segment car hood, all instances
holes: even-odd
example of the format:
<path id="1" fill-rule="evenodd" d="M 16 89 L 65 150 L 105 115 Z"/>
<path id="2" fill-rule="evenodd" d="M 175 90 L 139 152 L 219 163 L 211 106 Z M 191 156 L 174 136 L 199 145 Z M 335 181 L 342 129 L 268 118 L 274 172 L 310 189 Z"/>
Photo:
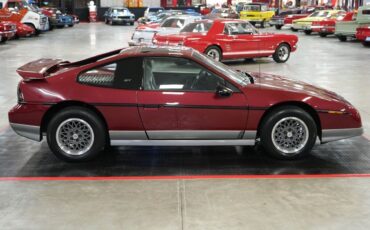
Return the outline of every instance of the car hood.
<path id="1" fill-rule="evenodd" d="M 255 85 L 268 90 L 301 94 L 326 100 L 335 101 L 346 101 L 344 98 L 333 92 L 304 82 L 288 78 L 281 76 L 263 73 L 250 72 L 249 74 L 254 78 L 254 83 Z"/>

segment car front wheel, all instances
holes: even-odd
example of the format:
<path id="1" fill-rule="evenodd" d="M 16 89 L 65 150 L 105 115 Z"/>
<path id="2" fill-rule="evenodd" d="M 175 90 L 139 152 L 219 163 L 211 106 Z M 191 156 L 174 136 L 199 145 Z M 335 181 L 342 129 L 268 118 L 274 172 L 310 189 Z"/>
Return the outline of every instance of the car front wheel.
<path id="1" fill-rule="evenodd" d="M 337 36 L 339 40 L 339 41 L 343 42 L 347 41 L 347 37 L 345 36 Z"/>
<path id="2" fill-rule="evenodd" d="M 304 30 L 304 33 L 307 35 L 309 35 L 313 32 L 310 30 Z"/>
<path id="3" fill-rule="evenodd" d="M 328 34 L 323 32 L 320 32 L 319 35 L 321 37 L 327 37 Z"/>
<path id="4" fill-rule="evenodd" d="M 363 46 L 368 47 L 370 47 L 370 42 L 364 41 L 362 42 Z"/>
<path id="5" fill-rule="evenodd" d="M 212 58 L 213 59 L 217 61 L 221 61 L 222 59 L 222 51 L 216 46 L 211 46 L 206 49 L 205 54 Z"/>
<path id="6" fill-rule="evenodd" d="M 106 132 L 104 132 L 105 128 L 100 119 L 92 112 L 82 107 L 71 107 L 63 110 L 55 115 L 48 124 L 47 131 L 47 138 L 48 144 L 53 153 L 60 159 L 70 162 L 79 162 L 89 160 L 96 156 L 105 146 Z"/>
<path id="7" fill-rule="evenodd" d="M 260 135 L 262 147 L 271 155 L 280 159 L 295 159 L 303 157 L 309 153 L 316 142 L 317 130 L 315 122 L 311 116 L 307 112 L 300 108 L 295 106 L 284 106 L 268 114 L 264 120 L 260 128 Z"/>
<path id="8" fill-rule="evenodd" d="M 277 30 L 281 30 L 282 29 L 282 25 L 275 25 L 275 27 Z"/>
<path id="9" fill-rule="evenodd" d="M 274 55 L 273 53 L 273 58 L 275 62 L 280 63 L 284 63 L 289 59 L 290 55 L 290 46 L 288 44 L 282 43 L 284 44 L 280 44 L 275 51 Z"/>

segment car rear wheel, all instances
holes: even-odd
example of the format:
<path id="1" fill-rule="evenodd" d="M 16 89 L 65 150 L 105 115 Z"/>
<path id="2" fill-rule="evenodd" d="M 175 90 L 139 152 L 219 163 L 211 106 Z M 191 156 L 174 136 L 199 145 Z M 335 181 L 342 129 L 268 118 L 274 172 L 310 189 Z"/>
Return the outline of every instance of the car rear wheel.
<path id="1" fill-rule="evenodd" d="M 102 131 L 105 127 L 99 118 L 91 111 L 82 107 L 69 107 L 56 114 L 50 121 L 47 128 L 47 138 L 48 144 L 53 153 L 60 159 L 70 162 L 80 162 L 89 160 L 93 158 L 105 147 L 106 137 L 106 132 Z"/>
<path id="2" fill-rule="evenodd" d="M 343 42 L 347 41 L 347 37 L 345 36 L 337 36 L 339 40 L 339 41 Z"/>
<path id="3" fill-rule="evenodd" d="M 282 29 L 282 25 L 275 25 L 275 27 L 277 30 L 281 30 Z"/>
<path id="4" fill-rule="evenodd" d="M 297 29 L 296 29 L 292 27 L 291 26 L 291 31 L 296 32 L 299 30 Z"/>
<path id="5" fill-rule="evenodd" d="M 206 49 L 205 54 L 212 58 L 213 59 L 217 61 L 221 61 L 222 59 L 222 51 L 216 46 L 211 46 Z"/>
<path id="6" fill-rule="evenodd" d="M 288 44 L 282 43 L 284 44 L 280 44 L 275 51 L 274 55 L 273 53 L 273 58 L 275 62 L 280 63 L 284 63 L 289 59 L 290 55 L 290 46 Z"/>
<path id="7" fill-rule="evenodd" d="M 4 43 L 9 39 L 5 37 L 1 37 L 0 42 L 0 43 Z"/>
<path id="8" fill-rule="evenodd" d="M 133 24 L 134 26 L 134 22 L 130 22 L 131 27 Z"/>
<path id="9" fill-rule="evenodd" d="M 317 135 L 317 130 L 315 122 L 311 116 L 307 112 L 300 108 L 295 106 L 284 106 L 268 114 L 264 120 L 260 128 L 260 135 L 262 147 L 271 155 L 280 159 L 297 159 L 305 156 L 310 152 L 316 141 Z"/>
<path id="10" fill-rule="evenodd" d="M 320 32 L 319 35 L 321 37 L 325 37 L 329 34 L 321 32 Z"/>
<path id="11" fill-rule="evenodd" d="M 307 35 L 309 35 L 313 32 L 310 30 L 304 30 L 304 33 Z"/>

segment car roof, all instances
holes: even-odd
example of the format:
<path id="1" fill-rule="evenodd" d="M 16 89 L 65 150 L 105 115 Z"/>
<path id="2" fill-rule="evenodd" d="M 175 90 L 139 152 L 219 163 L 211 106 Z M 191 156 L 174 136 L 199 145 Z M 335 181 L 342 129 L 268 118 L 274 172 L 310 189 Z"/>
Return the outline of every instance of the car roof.
<path id="1" fill-rule="evenodd" d="M 150 46 L 141 46 L 131 47 L 125 48 L 121 50 L 120 54 L 131 55 L 136 55 L 140 56 L 141 53 L 144 56 L 156 55 L 171 56 L 191 56 L 193 51 L 193 49 L 188 47 L 182 46 L 162 46 L 152 45 Z"/>

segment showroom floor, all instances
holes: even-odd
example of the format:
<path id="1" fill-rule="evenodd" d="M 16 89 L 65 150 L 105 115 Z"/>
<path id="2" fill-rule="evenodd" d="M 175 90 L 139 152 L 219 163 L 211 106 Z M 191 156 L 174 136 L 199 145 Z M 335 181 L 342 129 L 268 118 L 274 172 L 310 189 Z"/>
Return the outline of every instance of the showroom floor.
<path id="1" fill-rule="evenodd" d="M 15 71 L 17 67 L 35 59 L 49 57 L 76 60 L 114 49 L 126 46 L 134 27 L 124 26 L 110 26 L 98 24 L 81 24 L 73 28 L 52 31 L 39 37 L 12 41 L 0 46 L 0 140 L 0 229 L 193 229 L 368 229 L 370 222 L 370 179 L 370 163 L 369 142 L 366 138 L 370 136 L 370 61 L 370 50 L 355 42 L 340 43 L 335 37 L 324 38 L 299 34 L 298 50 L 286 64 L 277 64 L 269 58 L 260 59 L 248 63 L 236 61 L 227 64 L 243 70 L 274 73 L 309 82 L 339 93 L 356 106 L 361 113 L 365 130 L 364 137 L 346 140 L 316 148 L 310 159 L 290 163 L 275 161 L 265 157 L 256 158 L 254 149 L 216 148 L 178 148 L 157 148 L 153 152 L 145 148 L 112 150 L 115 154 L 98 159 L 99 162 L 72 165 L 60 162 L 48 153 L 47 145 L 32 142 L 17 136 L 8 127 L 7 112 L 16 102 L 16 88 L 19 78 Z M 292 178 L 275 176 L 253 178 L 254 174 L 296 174 Z M 108 177 L 100 178 L 95 176 L 123 176 L 141 176 L 140 178 L 130 177 L 117 179 Z M 44 180 L 26 180 L 28 176 L 42 176 Z M 357 176 L 344 177 L 343 173 L 361 173 Z M 174 177 L 147 177 L 157 175 L 171 175 Z M 323 174 L 342 174 L 334 178 Z M 320 176 L 306 176 L 302 174 L 316 174 Z M 218 179 L 209 179 L 217 174 Z M 193 157 L 198 162 L 190 162 Z M 128 152 L 127 157 L 121 152 Z"/>

